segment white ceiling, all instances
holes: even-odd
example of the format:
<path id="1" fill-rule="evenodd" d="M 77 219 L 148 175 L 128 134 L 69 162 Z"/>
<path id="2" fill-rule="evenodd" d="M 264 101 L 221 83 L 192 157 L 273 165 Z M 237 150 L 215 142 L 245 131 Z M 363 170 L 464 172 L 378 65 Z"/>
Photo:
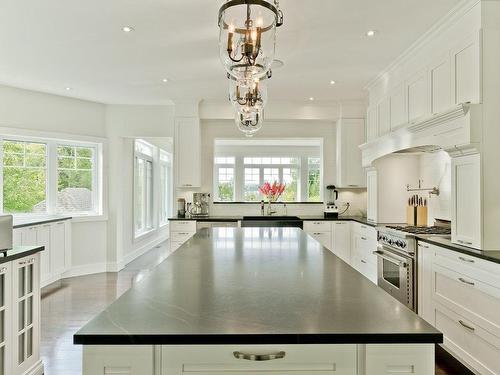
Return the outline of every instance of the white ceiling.
<path id="1" fill-rule="evenodd" d="M 139 104 L 162 104 L 179 99 L 203 99 L 224 100 L 227 95 L 227 84 L 224 71 L 218 59 L 218 39 L 217 14 L 221 0 L 0 0 L 0 83 L 8 85 L 108 103 Z M 321 101 L 353 100 L 365 97 L 363 86 L 460 1 L 458 0 L 280 0 L 286 23 L 278 31 L 277 57 L 285 62 L 285 67 L 275 71 L 270 84 L 269 94 L 272 98 L 282 100 L 305 100 L 312 96 Z M 369 29 L 379 30 L 375 38 L 367 38 L 364 33 Z M 126 34 L 121 29 L 125 24 L 135 27 L 135 32 Z M 167 76 L 171 81 L 166 84 L 161 81 Z M 338 82 L 333 87 L 328 83 L 333 79 Z"/>

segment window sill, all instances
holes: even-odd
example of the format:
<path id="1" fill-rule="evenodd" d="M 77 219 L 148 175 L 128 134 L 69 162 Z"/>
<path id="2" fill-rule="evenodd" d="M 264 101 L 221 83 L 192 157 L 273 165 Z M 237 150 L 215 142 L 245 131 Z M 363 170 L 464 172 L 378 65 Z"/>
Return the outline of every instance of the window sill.
<path id="1" fill-rule="evenodd" d="M 140 241 L 141 240 L 151 235 L 159 229 L 157 228 L 152 228 L 148 230 L 143 232 L 138 233 L 134 233 L 134 242 Z"/>
<path id="2" fill-rule="evenodd" d="M 108 219 L 107 215 L 77 215 L 73 216 L 70 214 L 67 215 L 72 217 L 72 222 L 94 222 L 107 221 Z"/>

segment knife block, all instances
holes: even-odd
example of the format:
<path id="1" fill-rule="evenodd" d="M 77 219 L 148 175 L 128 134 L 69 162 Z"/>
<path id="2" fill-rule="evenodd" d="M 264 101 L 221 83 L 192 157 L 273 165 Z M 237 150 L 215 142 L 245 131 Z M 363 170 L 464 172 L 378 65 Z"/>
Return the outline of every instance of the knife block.
<path id="1" fill-rule="evenodd" d="M 417 222 L 417 207 L 415 206 L 414 206 L 411 205 L 407 206 L 407 225 L 411 226 L 415 226 Z"/>
<path id="2" fill-rule="evenodd" d="M 425 206 L 417 206 L 419 207 L 415 207 L 416 211 L 416 225 L 419 226 L 427 226 L 428 224 L 428 208 Z"/>

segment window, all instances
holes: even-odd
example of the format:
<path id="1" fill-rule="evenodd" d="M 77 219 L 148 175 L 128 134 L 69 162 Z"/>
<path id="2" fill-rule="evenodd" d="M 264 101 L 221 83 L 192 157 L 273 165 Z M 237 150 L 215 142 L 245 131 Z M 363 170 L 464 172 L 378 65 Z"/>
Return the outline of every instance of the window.
<path id="1" fill-rule="evenodd" d="M 160 150 L 160 155 L 159 159 L 160 163 L 160 205 L 160 225 L 168 223 L 168 218 L 171 211 L 171 198 L 172 194 L 171 189 L 171 155 L 164 150 Z"/>
<path id="2" fill-rule="evenodd" d="M 98 182 L 100 176 L 99 163 L 101 146 L 96 143 L 72 143 L 38 138 L 26 139 L 20 137 L 19 139 L 0 138 L 2 154 L 1 171 L 3 186 L 1 198 L 2 202 L 1 208 L 4 213 L 19 214 L 69 214 L 73 216 L 90 215 L 98 215 L 102 213 L 100 186 Z"/>
<path id="3" fill-rule="evenodd" d="M 3 140 L 3 213 L 22 213 L 43 212 L 47 211 L 46 203 L 47 191 L 47 145 L 43 143 L 39 143 L 10 140 Z"/>
<path id="4" fill-rule="evenodd" d="M 153 159 L 151 155 L 153 154 L 152 147 L 148 150 L 148 145 L 140 141 L 135 141 L 135 148 L 134 182 L 134 209 L 135 235 L 138 236 L 152 230 L 154 226 L 153 219 Z"/>
<path id="5" fill-rule="evenodd" d="M 240 201 L 249 202 L 260 202 L 263 198 L 258 188 L 265 182 L 282 182 L 286 184 L 286 189 L 280 200 L 288 202 L 320 202 L 322 198 L 321 189 L 321 178 L 320 174 L 321 157 L 301 156 L 262 156 L 257 157 L 251 156 L 244 156 L 224 157 L 216 156 L 214 160 L 214 189 L 217 193 L 215 197 L 216 202 Z M 318 154 L 318 149 L 313 151 Z M 240 151 L 236 150 L 235 155 Z"/>
<path id="6" fill-rule="evenodd" d="M 56 203 L 56 213 L 62 213 L 91 212 L 94 210 L 96 198 L 95 177 L 94 173 L 95 147 L 90 147 L 67 145 L 60 144 L 57 148 L 58 168 L 58 175 Z"/>
<path id="7" fill-rule="evenodd" d="M 320 167 L 320 158 L 313 158 L 309 157 L 308 160 L 308 201 L 317 202 L 321 201 L 321 190 Z"/>

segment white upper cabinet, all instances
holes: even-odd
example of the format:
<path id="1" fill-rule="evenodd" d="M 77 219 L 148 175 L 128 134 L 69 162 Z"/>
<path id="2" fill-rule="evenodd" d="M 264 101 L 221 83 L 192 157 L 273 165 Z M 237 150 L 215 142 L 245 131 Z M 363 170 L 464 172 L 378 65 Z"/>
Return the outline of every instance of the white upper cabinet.
<path id="1" fill-rule="evenodd" d="M 379 131 L 379 135 L 381 136 L 390 132 L 391 128 L 390 119 L 390 106 L 389 97 L 384 97 L 386 98 L 382 99 L 378 105 L 378 111 Z"/>
<path id="2" fill-rule="evenodd" d="M 452 158 L 452 242 L 471 247 L 480 249 L 482 244 L 482 220 L 481 169 L 480 154 Z"/>
<path id="3" fill-rule="evenodd" d="M 450 57 L 448 53 L 438 58 L 432 63 L 429 66 L 428 72 L 430 113 L 435 114 L 442 112 L 452 107 L 451 90 L 451 80 L 450 61 Z"/>
<path id="4" fill-rule="evenodd" d="M 367 141 L 375 139 L 379 136 L 379 127 L 378 120 L 379 122 L 378 110 L 378 106 L 370 106 L 372 107 L 368 107 L 367 114 L 367 124 L 366 135 Z"/>
<path id="5" fill-rule="evenodd" d="M 198 118 L 190 118 L 177 118 L 175 125 L 175 146 L 177 182 L 177 187 L 182 188 L 200 187 L 201 183 L 201 144 L 200 123 Z"/>
<path id="6" fill-rule="evenodd" d="M 408 115 L 404 85 L 401 84 L 392 90 L 389 97 L 390 103 L 390 122 L 391 130 L 397 129 L 399 127 L 408 123 Z"/>
<path id="7" fill-rule="evenodd" d="M 362 166 L 361 151 L 359 146 L 365 142 L 365 123 L 364 119 L 340 119 L 337 123 L 337 187 L 350 188 L 366 187 L 365 174 Z"/>
<path id="8" fill-rule="evenodd" d="M 458 104 L 466 102 L 477 103 L 481 102 L 481 38 L 481 31 L 476 31 L 470 37 L 463 40 L 459 43 L 451 50 L 452 90 L 454 103 Z"/>
<path id="9" fill-rule="evenodd" d="M 408 122 L 411 123 L 416 121 L 424 117 L 429 113 L 428 106 L 428 101 L 427 94 L 428 96 L 427 74 L 424 69 L 413 76 L 407 81 L 406 88 L 407 101 L 408 115 Z"/>

